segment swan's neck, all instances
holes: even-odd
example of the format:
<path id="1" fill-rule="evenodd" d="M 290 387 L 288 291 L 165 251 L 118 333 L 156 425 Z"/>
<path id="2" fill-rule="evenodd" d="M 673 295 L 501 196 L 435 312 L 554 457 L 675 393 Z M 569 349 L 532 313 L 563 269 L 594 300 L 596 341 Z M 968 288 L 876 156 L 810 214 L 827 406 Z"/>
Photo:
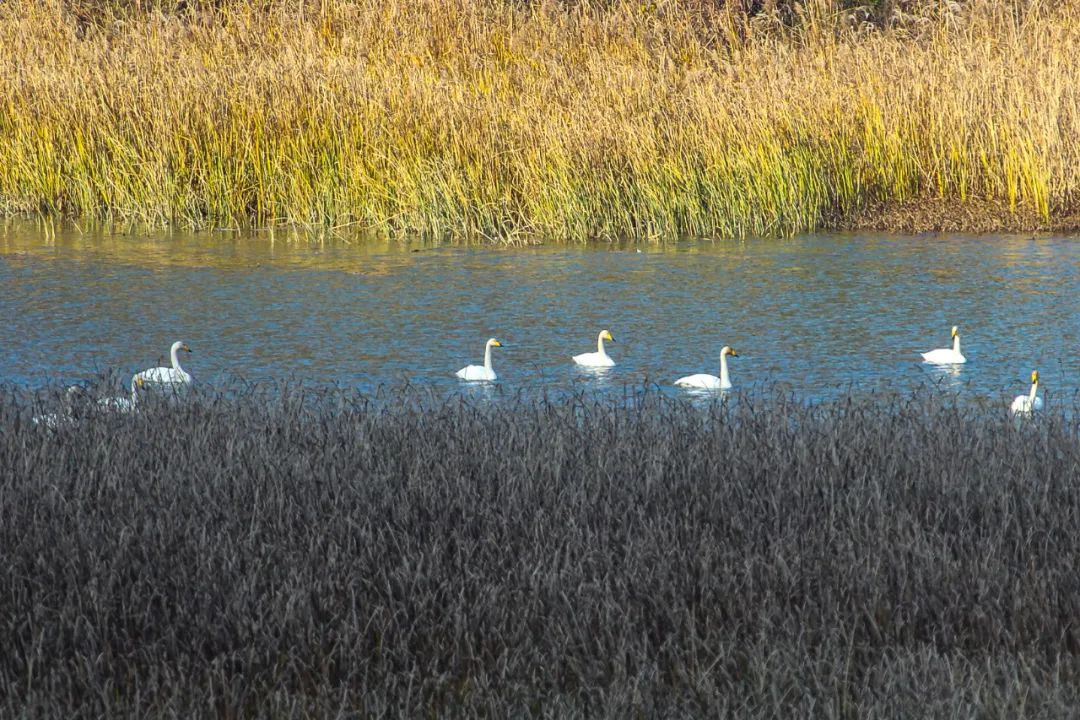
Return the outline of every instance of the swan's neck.
<path id="1" fill-rule="evenodd" d="M 605 351 L 603 334 L 602 333 L 598 336 L 597 347 L 598 354 L 602 356 L 606 354 Z"/>
<path id="2" fill-rule="evenodd" d="M 179 348 L 173 347 L 171 350 L 171 362 L 173 369 L 178 371 L 183 372 L 183 370 L 180 364 L 178 356 L 178 352 Z"/>
<path id="3" fill-rule="evenodd" d="M 953 337 L 953 352 L 960 355 L 960 337 L 958 333 L 957 335 Z"/>
<path id="4" fill-rule="evenodd" d="M 1029 403 L 1033 404 L 1036 397 L 1037 389 L 1038 385 L 1038 381 L 1035 381 L 1032 385 L 1031 390 L 1029 396 Z"/>
<path id="5" fill-rule="evenodd" d="M 488 371 L 492 370 L 492 363 L 491 359 L 492 355 L 492 346 L 489 342 L 486 346 L 484 358 L 484 366 Z"/>
<path id="6" fill-rule="evenodd" d="M 729 385 L 730 383 L 726 354 L 722 354 L 720 360 L 720 377 L 721 385 Z"/>
<path id="7" fill-rule="evenodd" d="M 137 400 L 137 382 L 133 379 L 130 386 L 131 392 L 131 401 L 133 407 Z"/>

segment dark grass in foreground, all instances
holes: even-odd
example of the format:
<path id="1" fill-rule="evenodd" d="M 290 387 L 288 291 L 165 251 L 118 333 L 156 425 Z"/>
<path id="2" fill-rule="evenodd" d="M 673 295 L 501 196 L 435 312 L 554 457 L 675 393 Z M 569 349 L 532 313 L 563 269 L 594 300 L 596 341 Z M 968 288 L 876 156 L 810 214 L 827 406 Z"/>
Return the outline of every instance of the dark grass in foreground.
<path id="1" fill-rule="evenodd" d="M 704 409 L 652 395 L 625 400 L 514 400 L 480 406 L 417 396 L 375 402 L 349 394 L 249 394 L 48 428 L 31 425 L 29 408 L 10 391 L 0 398 L 0 716 L 443 716 L 1068 717 L 1080 701 L 1080 446 L 1075 422 L 1053 413 L 1016 426 L 1002 415 L 941 404 L 932 398 L 849 401 L 813 407 L 762 397 Z"/>

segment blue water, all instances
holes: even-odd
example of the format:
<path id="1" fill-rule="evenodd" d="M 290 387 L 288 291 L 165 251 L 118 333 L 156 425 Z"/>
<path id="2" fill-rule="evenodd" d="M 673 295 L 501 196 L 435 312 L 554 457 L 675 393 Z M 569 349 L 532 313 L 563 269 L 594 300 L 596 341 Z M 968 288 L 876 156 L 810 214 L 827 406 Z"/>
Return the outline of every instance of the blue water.
<path id="1" fill-rule="evenodd" d="M 1080 387 L 1079 241 L 1060 237 L 1016 237 L 813 235 L 790 240 L 688 241 L 658 247 L 554 246 L 509 249 L 265 234 L 244 238 L 222 233 L 117 234 L 56 230 L 38 223 L 9 221 L 0 227 L 0 316 L 5 320 L 0 353 L 0 382 L 29 386 L 82 381 L 106 370 L 125 375 L 165 362 L 171 341 L 183 338 L 193 349 L 184 366 L 202 383 L 213 384 L 235 374 L 253 380 L 293 377 L 366 390 L 407 382 L 444 392 L 505 393 L 521 388 L 613 391 L 651 382 L 675 394 L 670 381 L 696 371 L 717 374 L 719 349 L 728 343 L 740 353 L 729 365 L 736 390 L 778 386 L 810 400 L 848 391 L 906 390 L 924 384 L 993 403 L 1027 391 L 1030 371 L 1037 368 L 1049 398 L 1071 399 Z M 471 387 L 453 376 L 458 367 L 481 362 L 484 342 L 493 335 L 506 345 L 495 351 L 496 389 Z M 918 352 L 948 345 L 952 324 L 959 325 L 968 364 L 955 371 L 921 364 Z M 596 334 L 607 327 L 618 341 L 608 349 L 618 365 L 605 373 L 578 369 L 569 356 L 594 350 Z"/>

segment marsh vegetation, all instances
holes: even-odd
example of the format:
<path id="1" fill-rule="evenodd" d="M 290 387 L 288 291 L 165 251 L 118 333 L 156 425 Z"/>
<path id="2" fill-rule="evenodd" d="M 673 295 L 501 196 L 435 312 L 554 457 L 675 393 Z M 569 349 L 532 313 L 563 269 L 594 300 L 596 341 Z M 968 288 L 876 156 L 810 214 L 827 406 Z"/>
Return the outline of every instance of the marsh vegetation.
<path id="1" fill-rule="evenodd" d="M 0 393 L 0 614 L 0 714 L 11 716 L 282 715 L 596 717 L 731 715 L 742 717 L 1068 717 L 1080 700 L 1079 447 L 1076 420 L 1055 409 L 1019 424 L 1000 412 L 953 404 L 930 395 L 874 396 L 809 405 L 781 396 L 738 396 L 729 403 L 693 406 L 652 393 L 630 393 L 622 399 L 507 397 L 483 404 L 402 390 L 371 397 L 333 390 L 243 386 L 195 402 L 146 406 L 141 413 L 91 417 L 50 429 L 29 422 L 34 409 L 19 389 Z"/>
<path id="2" fill-rule="evenodd" d="M 704 0 L 582 2 L 490 0 L 139 3 L 15 0 L 0 5 L 0 209 L 203 227 L 295 224 L 507 240 L 782 235 L 823 228 L 1004 230 L 1075 226 L 1080 178 L 1080 106 L 1073 82 L 1080 72 L 1078 3 L 1033 0 L 708 2 Z"/>

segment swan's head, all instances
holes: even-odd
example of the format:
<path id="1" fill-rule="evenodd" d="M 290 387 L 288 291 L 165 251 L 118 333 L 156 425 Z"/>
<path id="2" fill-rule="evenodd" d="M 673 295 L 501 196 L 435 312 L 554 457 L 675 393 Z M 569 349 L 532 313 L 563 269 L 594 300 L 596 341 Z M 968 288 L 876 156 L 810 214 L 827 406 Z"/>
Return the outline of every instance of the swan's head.
<path id="1" fill-rule="evenodd" d="M 1036 371 L 1032 371 L 1031 376 L 1031 380 L 1032 384 L 1037 384 L 1039 377 L 1037 369 Z"/>
<path id="2" fill-rule="evenodd" d="M 172 349 L 173 352 L 182 351 L 180 350 L 190 353 L 192 352 L 189 346 L 185 343 L 181 341 L 178 341 L 173 344 Z"/>
<path id="3" fill-rule="evenodd" d="M 951 330 L 951 337 L 957 337 L 959 334 L 958 330 L 958 326 L 953 326 Z"/>
<path id="4" fill-rule="evenodd" d="M 721 356 L 729 355 L 727 356 L 737 357 L 738 353 L 734 349 L 729 346 L 724 346 L 721 350 Z"/>
<path id="5" fill-rule="evenodd" d="M 612 342 L 615 342 L 613 335 L 607 330 L 603 330 L 600 334 L 600 339 L 605 340 Z"/>
<path id="6" fill-rule="evenodd" d="M 488 347 L 502 347 L 502 343 L 495 338 L 490 338 L 487 342 Z"/>

